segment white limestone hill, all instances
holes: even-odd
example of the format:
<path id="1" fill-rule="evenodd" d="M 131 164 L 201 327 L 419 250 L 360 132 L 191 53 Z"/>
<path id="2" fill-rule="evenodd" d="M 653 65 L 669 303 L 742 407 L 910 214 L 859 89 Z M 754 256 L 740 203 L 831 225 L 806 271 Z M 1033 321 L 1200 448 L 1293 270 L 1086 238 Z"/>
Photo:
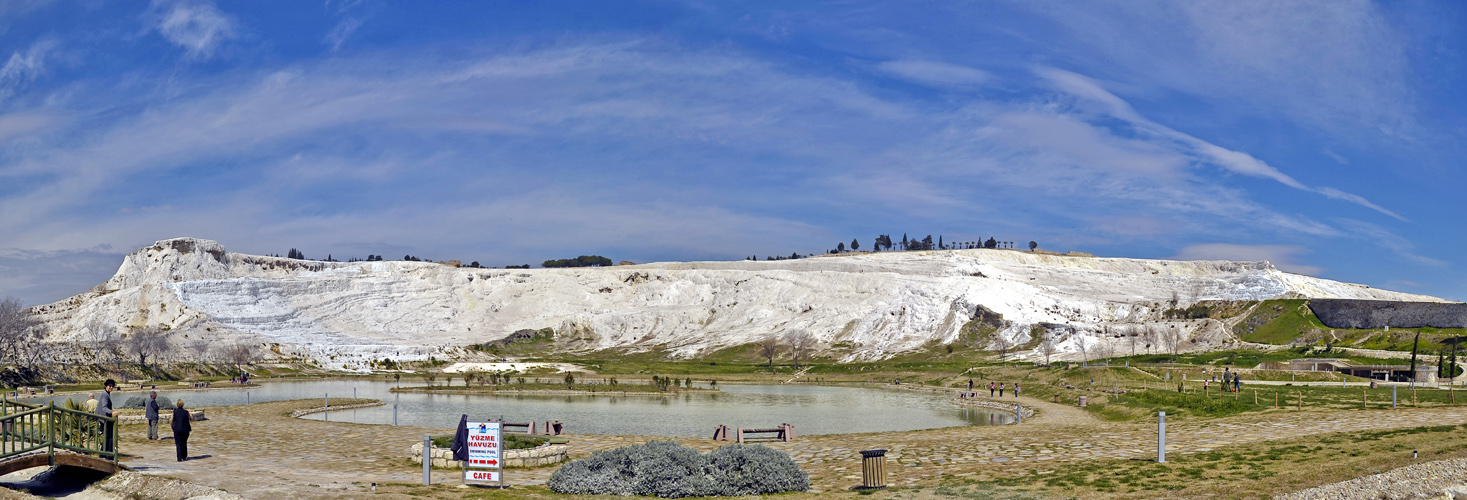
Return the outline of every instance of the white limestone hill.
<path id="1" fill-rule="evenodd" d="M 575 350 L 666 351 L 670 356 L 690 358 L 722 348 L 747 344 L 802 328 L 817 337 L 820 350 L 846 360 L 884 359 L 925 346 L 958 341 L 961 327 L 985 309 L 1002 315 L 1000 335 L 1018 345 L 1028 341 L 1032 325 L 1062 326 L 1059 359 L 1096 355 L 1095 346 L 1117 348 L 1107 329 L 1159 322 L 1159 311 L 1172 300 L 1263 300 L 1282 296 L 1443 302 L 1433 297 L 1388 291 L 1283 272 L 1266 262 L 1177 261 L 1082 257 L 994 249 L 861 253 L 782 261 L 678 262 L 595 268 L 506 270 L 457 267 L 427 262 L 322 262 L 231 253 L 215 241 L 179 237 L 129 253 L 114 277 L 90 291 L 37 309 L 51 328 L 50 342 L 88 342 L 95 325 L 108 324 L 121 331 L 146 327 L 164 327 L 175 342 L 256 343 L 283 355 L 305 355 L 332 367 L 361 368 L 368 359 L 412 360 L 502 338 L 517 330 L 554 328 L 559 346 Z M 1215 320 L 1172 323 L 1188 332 L 1184 349 L 1207 349 L 1235 341 Z"/>

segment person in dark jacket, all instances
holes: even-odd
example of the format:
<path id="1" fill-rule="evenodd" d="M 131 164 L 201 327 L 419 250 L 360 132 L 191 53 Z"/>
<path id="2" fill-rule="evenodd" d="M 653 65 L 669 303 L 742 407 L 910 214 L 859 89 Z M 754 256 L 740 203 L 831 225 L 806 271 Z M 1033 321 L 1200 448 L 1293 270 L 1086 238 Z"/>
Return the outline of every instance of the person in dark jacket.
<path id="1" fill-rule="evenodd" d="M 173 412 L 171 426 L 173 431 L 177 457 L 177 461 L 181 462 L 187 459 L 188 454 L 187 449 L 187 441 L 191 431 L 191 417 L 189 413 L 185 408 L 184 401 L 180 399 L 176 402 L 176 406 Z"/>
<path id="2" fill-rule="evenodd" d="M 104 392 L 102 393 L 96 410 L 96 414 L 103 417 L 113 418 L 117 417 L 120 412 L 114 409 L 111 394 L 116 388 L 116 382 L 112 379 L 107 379 L 104 383 Z M 102 427 L 102 431 L 104 434 L 104 443 L 103 451 L 109 452 L 114 451 L 115 420 L 110 422 L 105 422 Z"/>
<path id="3" fill-rule="evenodd" d="M 457 428 L 454 439 L 450 449 L 453 455 L 453 460 L 458 461 L 469 461 L 467 444 L 468 438 L 467 415 L 463 414 Z"/>
<path id="4" fill-rule="evenodd" d="M 145 415 L 148 425 L 148 440 L 159 440 L 158 432 L 159 416 L 159 406 L 157 400 L 157 393 L 154 391 L 150 393 L 150 397 L 145 404 Z"/>

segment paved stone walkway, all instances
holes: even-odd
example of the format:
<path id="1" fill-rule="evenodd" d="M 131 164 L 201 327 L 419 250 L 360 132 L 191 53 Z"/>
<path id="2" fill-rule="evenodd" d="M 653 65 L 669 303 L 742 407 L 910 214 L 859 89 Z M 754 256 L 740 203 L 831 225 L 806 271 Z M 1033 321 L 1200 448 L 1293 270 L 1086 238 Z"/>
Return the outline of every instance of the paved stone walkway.
<path id="1" fill-rule="evenodd" d="M 123 451 L 135 456 L 126 462 L 140 471 L 172 476 L 238 493 L 249 498 L 350 498 L 361 494 L 370 482 L 420 483 L 422 470 L 407 459 L 406 450 L 426 433 L 445 433 L 442 429 L 378 426 L 288 418 L 290 411 L 312 406 L 313 400 L 208 409 L 211 420 L 196 423 L 190 449 L 193 459 L 180 463 L 173 460 L 172 441 L 145 441 L 143 425 L 124 426 Z M 1150 459 L 1155 457 L 1155 423 L 1119 423 L 1098 421 L 1077 408 L 1024 398 L 1024 404 L 1040 407 L 1040 414 L 1020 425 L 963 427 L 896 433 L 801 436 L 793 443 L 772 442 L 765 445 L 788 452 L 811 475 L 813 490 L 847 489 L 860 483 L 860 450 L 887 448 L 890 485 L 934 484 L 940 475 L 967 476 L 997 467 L 1047 467 L 1049 463 L 1102 459 Z M 1467 409 L 1457 408 L 1333 412 L 1285 410 L 1220 419 L 1168 421 L 1168 454 L 1201 452 L 1232 445 L 1337 432 L 1467 423 Z M 665 438 L 640 436 L 571 435 L 573 459 L 598 451 Z M 556 467 L 509 469 L 505 475 L 512 484 L 542 484 Z M 706 439 L 676 438 L 678 442 L 705 452 L 723 444 Z M 457 471 L 434 471 L 434 482 L 458 483 Z"/>

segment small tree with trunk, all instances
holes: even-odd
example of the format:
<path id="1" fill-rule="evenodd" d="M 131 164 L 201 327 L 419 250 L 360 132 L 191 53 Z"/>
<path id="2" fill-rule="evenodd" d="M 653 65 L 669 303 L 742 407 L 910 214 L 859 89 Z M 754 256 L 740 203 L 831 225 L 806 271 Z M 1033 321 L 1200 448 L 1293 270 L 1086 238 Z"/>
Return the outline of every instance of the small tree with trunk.
<path id="1" fill-rule="evenodd" d="M 1013 343 L 1005 336 L 1001 330 L 996 330 L 994 334 L 991 346 L 993 350 L 999 352 L 999 362 L 1004 362 L 1009 351 L 1013 347 Z"/>
<path id="2" fill-rule="evenodd" d="M 1160 333 L 1163 346 L 1172 356 L 1172 361 L 1175 362 L 1182 339 L 1182 333 L 1173 324 L 1167 328 L 1163 329 Z"/>
<path id="3" fill-rule="evenodd" d="M 43 325 L 30 308 L 25 306 L 20 299 L 13 297 L 6 297 L 0 300 L 0 362 L 19 364 L 23 362 L 29 348 L 38 344 L 43 334 Z"/>
<path id="4" fill-rule="evenodd" d="M 1057 352 L 1053 334 L 1046 329 L 1038 325 L 1034 325 L 1031 329 L 1031 335 L 1039 336 L 1040 340 L 1038 347 L 1039 353 L 1044 356 L 1046 365 L 1050 364 L 1051 356 Z"/>
<path id="5" fill-rule="evenodd" d="M 759 354 L 767 359 L 772 373 L 774 373 L 773 359 L 778 354 L 780 347 L 780 343 L 778 337 L 770 336 L 759 344 Z"/>
<path id="6" fill-rule="evenodd" d="M 147 360 L 151 357 L 155 358 L 167 353 L 173 347 L 167 340 L 165 332 L 156 327 L 146 327 L 133 333 L 125 342 L 126 348 L 128 353 L 138 358 L 140 367 L 147 367 Z"/>
<path id="7" fill-rule="evenodd" d="M 792 330 L 786 334 L 785 339 L 786 344 L 788 345 L 795 363 L 796 368 L 800 368 L 800 360 L 810 354 L 814 349 L 816 342 L 815 337 L 806 330 Z"/>

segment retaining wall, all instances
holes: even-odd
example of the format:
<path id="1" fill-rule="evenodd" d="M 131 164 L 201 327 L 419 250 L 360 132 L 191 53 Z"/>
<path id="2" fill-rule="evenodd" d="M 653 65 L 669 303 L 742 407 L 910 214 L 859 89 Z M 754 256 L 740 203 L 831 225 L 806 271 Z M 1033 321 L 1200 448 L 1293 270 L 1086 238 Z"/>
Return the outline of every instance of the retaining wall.
<path id="1" fill-rule="evenodd" d="M 1367 328 L 1376 329 L 1388 327 L 1409 328 L 1429 327 L 1440 328 L 1462 328 L 1467 321 L 1467 303 L 1408 302 L 1342 299 L 1311 299 L 1307 305 L 1324 325 L 1333 328 Z"/>
<path id="2" fill-rule="evenodd" d="M 529 449 L 507 450 L 503 451 L 501 455 L 502 465 L 507 468 L 533 467 L 558 463 L 565 461 L 568 457 L 569 446 L 561 444 L 547 445 Z M 461 468 L 460 462 L 452 460 L 452 453 L 450 449 L 434 447 L 429 451 L 433 467 L 446 468 Z M 415 443 L 409 451 L 415 464 L 422 464 L 422 443 Z"/>

